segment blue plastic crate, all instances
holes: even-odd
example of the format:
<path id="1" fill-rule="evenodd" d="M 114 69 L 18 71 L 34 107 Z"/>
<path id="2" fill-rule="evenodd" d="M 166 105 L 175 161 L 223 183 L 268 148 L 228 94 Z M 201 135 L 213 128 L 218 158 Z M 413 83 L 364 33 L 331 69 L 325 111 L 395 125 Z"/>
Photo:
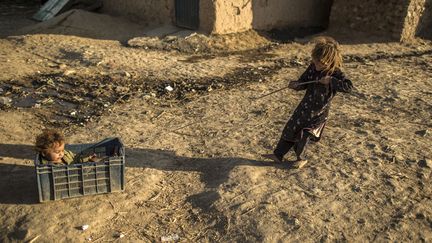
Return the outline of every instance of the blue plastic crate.
<path id="1" fill-rule="evenodd" d="M 123 191 L 125 188 L 125 157 L 124 146 L 119 138 L 108 138 L 96 144 L 87 144 L 67 145 L 66 149 L 70 150 L 78 156 L 86 156 L 95 154 L 99 157 L 105 157 L 101 162 L 90 162 L 67 165 L 44 165 L 40 164 L 40 155 L 36 155 L 35 164 L 37 178 L 39 197 L 40 202 L 91 195 Z"/>

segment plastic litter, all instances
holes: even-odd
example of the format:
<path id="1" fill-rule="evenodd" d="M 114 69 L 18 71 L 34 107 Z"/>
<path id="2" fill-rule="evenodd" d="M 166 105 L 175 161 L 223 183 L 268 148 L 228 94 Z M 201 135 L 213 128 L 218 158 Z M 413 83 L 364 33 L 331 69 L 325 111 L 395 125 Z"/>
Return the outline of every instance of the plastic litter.
<path id="1" fill-rule="evenodd" d="M 162 235 L 161 240 L 162 242 L 175 241 L 179 240 L 181 238 L 176 234 L 171 234 L 173 235 L 163 236 Z"/>

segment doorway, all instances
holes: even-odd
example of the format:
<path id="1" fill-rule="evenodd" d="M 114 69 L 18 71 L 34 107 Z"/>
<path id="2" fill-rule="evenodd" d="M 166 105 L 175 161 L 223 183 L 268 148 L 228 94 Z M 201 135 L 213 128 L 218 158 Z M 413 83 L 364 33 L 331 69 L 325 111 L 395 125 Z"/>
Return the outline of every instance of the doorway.
<path id="1" fill-rule="evenodd" d="M 199 27 L 199 0 L 175 0 L 175 13 L 176 25 L 183 28 L 192 29 L 198 29 Z"/>

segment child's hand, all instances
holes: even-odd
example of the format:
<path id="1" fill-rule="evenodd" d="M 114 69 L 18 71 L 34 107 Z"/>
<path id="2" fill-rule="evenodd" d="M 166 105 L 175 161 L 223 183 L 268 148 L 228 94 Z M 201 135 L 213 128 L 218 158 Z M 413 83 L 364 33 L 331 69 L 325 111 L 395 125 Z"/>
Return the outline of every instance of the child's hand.
<path id="1" fill-rule="evenodd" d="M 298 88 L 299 87 L 299 83 L 296 81 L 291 81 L 288 86 L 289 88 L 294 89 Z"/>
<path id="2" fill-rule="evenodd" d="M 99 162 L 100 158 L 98 158 L 96 154 L 94 154 L 88 157 L 90 158 L 88 160 L 92 162 Z"/>
<path id="3" fill-rule="evenodd" d="M 331 76 L 326 76 L 322 78 L 319 80 L 319 83 L 324 84 L 326 85 L 330 83 L 331 79 Z"/>

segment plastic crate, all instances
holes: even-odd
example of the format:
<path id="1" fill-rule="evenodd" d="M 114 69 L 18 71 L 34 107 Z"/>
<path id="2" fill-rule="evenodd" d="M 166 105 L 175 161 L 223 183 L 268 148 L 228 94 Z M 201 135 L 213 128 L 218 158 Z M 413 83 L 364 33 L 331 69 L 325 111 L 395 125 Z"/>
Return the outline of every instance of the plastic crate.
<path id="1" fill-rule="evenodd" d="M 95 154 L 99 157 L 105 157 L 101 162 L 90 162 L 67 165 L 46 165 L 40 164 L 40 154 L 36 155 L 35 164 L 37 178 L 39 197 L 40 202 L 91 195 L 123 191 L 125 188 L 125 157 L 124 146 L 119 138 L 109 138 L 95 144 L 88 144 L 66 145 L 66 149 L 72 151 L 78 156 L 86 156 Z"/>

